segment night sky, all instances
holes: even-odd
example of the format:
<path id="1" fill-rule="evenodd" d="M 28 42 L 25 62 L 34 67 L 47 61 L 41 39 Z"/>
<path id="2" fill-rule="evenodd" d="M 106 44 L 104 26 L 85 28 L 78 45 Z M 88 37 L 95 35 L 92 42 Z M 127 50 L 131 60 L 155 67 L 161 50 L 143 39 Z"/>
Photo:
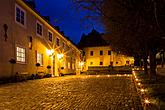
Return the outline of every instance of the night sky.
<path id="1" fill-rule="evenodd" d="M 59 26 L 61 31 L 64 31 L 65 35 L 70 38 L 73 42 L 77 44 L 79 41 L 82 34 L 83 33 L 87 34 L 88 33 L 93 29 L 93 27 L 100 32 L 105 32 L 102 30 L 104 30 L 102 25 L 93 20 L 90 20 L 84 19 L 85 14 L 86 16 L 87 11 L 78 11 L 74 8 L 73 7 L 72 3 L 68 0 L 35 0 L 36 6 L 37 9 L 40 14 L 44 16 L 49 16 L 51 21 L 50 21 L 52 25 Z"/>

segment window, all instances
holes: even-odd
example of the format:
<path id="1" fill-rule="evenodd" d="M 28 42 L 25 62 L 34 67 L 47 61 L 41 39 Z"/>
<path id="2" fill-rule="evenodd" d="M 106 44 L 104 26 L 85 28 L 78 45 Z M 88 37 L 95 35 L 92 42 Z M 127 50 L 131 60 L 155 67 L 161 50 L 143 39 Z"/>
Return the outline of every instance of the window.
<path id="1" fill-rule="evenodd" d="M 62 46 L 64 49 L 65 47 L 65 43 L 63 41 Z"/>
<path id="2" fill-rule="evenodd" d="M 48 33 L 49 41 L 52 42 L 53 40 L 53 36 L 52 32 L 49 31 Z"/>
<path id="3" fill-rule="evenodd" d="M 100 62 L 100 65 L 103 65 L 103 62 Z"/>
<path id="4" fill-rule="evenodd" d="M 57 47 L 58 46 L 60 45 L 60 41 L 58 37 L 56 40 Z"/>
<path id="5" fill-rule="evenodd" d="M 25 25 L 25 11 L 17 5 L 16 4 L 15 13 L 15 18 L 16 22 L 22 25 Z"/>
<path id="6" fill-rule="evenodd" d="M 90 62 L 90 65 L 93 65 L 93 62 Z"/>
<path id="7" fill-rule="evenodd" d="M 20 47 L 16 47 L 16 52 L 17 50 L 16 55 L 17 59 L 16 57 L 18 63 L 19 62 L 25 63 L 25 49 Z"/>
<path id="8" fill-rule="evenodd" d="M 113 66 L 113 62 L 111 60 L 110 65 L 111 66 Z"/>
<path id="9" fill-rule="evenodd" d="M 111 51 L 109 49 L 108 54 L 109 55 L 111 55 Z"/>
<path id="10" fill-rule="evenodd" d="M 93 56 L 93 51 L 90 51 L 90 56 Z"/>
<path id="11" fill-rule="evenodd" d="M 71 66 L 69 61 L 68 64 L 68 69 L 70 69 L 70 65 Z"/>
<path id="12" fill-rule="evenodd" d="M 72 65 L 72 69 L 75 69 L 75 66 L 73 62 Z"/>
<path id="13" fill-rule="evenodd" d="M 39 53 L 37 53 L 37 63 L 39 63 L 42 67 L 43 63 L 43 54 Z"/>
<path id="14" fill-rule="evenodd" d="M 126 64 L 129 65 L 129 61 L 126 61 Z"/>
<path id="15" fill-rule="evenodd" d="M 101 55 L 103 55 L 103 51 L 101 49 L 100 54 Z"/>
<path id="16" fill-rule="evenodd" d="M 38 22 L 37 21 L 36 30 L 37 34 L 40 36 L 42 36 L 43 30 L 42 24 Z"/>

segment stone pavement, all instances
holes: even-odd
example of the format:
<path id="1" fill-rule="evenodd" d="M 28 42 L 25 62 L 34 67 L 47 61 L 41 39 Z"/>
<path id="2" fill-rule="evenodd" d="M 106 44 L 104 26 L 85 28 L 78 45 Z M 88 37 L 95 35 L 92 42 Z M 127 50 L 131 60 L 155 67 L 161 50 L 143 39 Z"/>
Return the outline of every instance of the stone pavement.
<path id="1" fill-rule="evenodd" d="M 70 76 L 51 78 L 35 80 L 32 80 L 25 82 L 8 84 L 0 85 L 0 110 L 67 110 L 104 110 L 143 110 L 133 82 L 132 80 L 132 76 L 121 76 L 103 75 L 100 76 L 98 75 L 87 76 L 83 75 L 81 76 Z"/>

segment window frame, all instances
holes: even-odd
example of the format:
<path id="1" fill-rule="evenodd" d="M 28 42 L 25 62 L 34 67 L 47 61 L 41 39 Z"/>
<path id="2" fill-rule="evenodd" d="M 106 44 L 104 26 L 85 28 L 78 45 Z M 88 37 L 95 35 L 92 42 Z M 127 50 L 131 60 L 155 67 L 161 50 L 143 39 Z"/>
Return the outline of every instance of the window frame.
<path id="1" fill-rule="evenodd" d="M 94 51 L 90 51 L 90 56 L 93 56 L 94 55 Z"/>
<path id="2" fill-rule="evenodd" d="M 60 46 L 60 38 L 56 37 L 56 45 L 59 46 Z"/>
<path id="3" fill-rule="evenodd" d="M 112 51 L 110 50 L 108 50 L 108 55 L 112 55 Z"/>
<path id="4" fill-rule="evenodd" d="M 103 50 L 100 50 L 100 56 L 103 56 Z"/>
<path id="5" fill-rule="evenodd" d="M 18 45 L 16 46 L 16 61 L 17 63 L 22 63 L 22 64 L 25 64 L 26 63 L 26 48 L 23 47 L 21 46 L 18 46 Z M 18 49 L 22 49 L 19 52 Z M 22 61 L 20 60 L 19 59 L 23 59 Z M 22 52 L 22 50 L 24 51 Z M 18 58 L 20 58 L 18 59 Z M 20 55 L 19 55 L 20 54 Z M 22 56 L 23 55 L 23 56 Z"/>
<path id="6" fill-rule="evenodd" d="M 101 65 L 103 65 L 103 60 L 102 62 L 101 60 L 99 65 L 103 66 Z"/>
<path id="7" fill-rule="evenodd" d="M 17 4 L 15 4 L 15 22 L 19 25 L 25 28 L 26 28 L 26 13 L 25 9 L 24 9 L 20 6 Z M 20 21 L 17 21 L 17 7 L 20 11 Z M 24 21 L 22 25 L 21 21 L 21 12 L 25 13 L 24 14 Z"/>
<path id="8" fill-rule="evenodd" d="M 43 53 L 37 52 L 37 53 L 36 57 L 37 55 L 36 59 L 37 57 L 36 61 L 38 61 L 35 63 L 39 63 L 41 67 L 42 65 L 43 67 L 43 61 L 44 57 L 43 59 Z"/>
<path id="9" fill-rule="evenodd" d="M 48 31 L 48 38 L 49 42 L 51 42 L 52 44 L 53 40 L 53 32 L 49 30 Z M 52 36 L 51 40 L 50 41 L 50 36 L 49 36 L 51 32 Z"/>
<path id="10" fill-rule="evenodd" d="M 36 22 L 36 35 L 40 36 L 41 38 L 43 36 L 43 24 L 41 22 L 37 21 Z M 42 32 L 41 33 L 42 35 L 40 35 L 40 32 L 39 34 L 37 29 L 38 29 L 37 25 L 38 27 L 37 23 L 38 24 L 41 26 Z"/>

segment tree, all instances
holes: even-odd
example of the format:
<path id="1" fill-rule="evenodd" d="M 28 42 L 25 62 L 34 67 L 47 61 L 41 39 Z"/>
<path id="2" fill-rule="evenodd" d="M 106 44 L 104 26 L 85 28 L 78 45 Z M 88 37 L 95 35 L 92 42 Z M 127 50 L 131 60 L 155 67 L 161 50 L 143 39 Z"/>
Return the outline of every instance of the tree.
<path id="1" fill-rule="evenodd" d="M 163 0 L 110 0 L 73 0 L 76 5 L 82 9 L 90 10 L 100 16 L 101 21 L 104 23 L 106 29 L 106 33 L 112 33 L 112 37 L 108 39 L 111 40 L 111 44 L 114 49 L 126 54 L 133 55 L 137 55 L 137 54 L 143 58 L 145 63 L 144 64 L 146 74 L 147 72 L 147 59 L 149 54 L 150 62 L 150 69 L 149 76 L 155 78 L 156 76 L 156 54 L 160 47 L 159 43 L 161 39 L 162 36 L 164 36 L 165 22 L 163 19 L 165 18 L 165 1 Z M 93 13 L 92 16 L 94 15 Z"/>

